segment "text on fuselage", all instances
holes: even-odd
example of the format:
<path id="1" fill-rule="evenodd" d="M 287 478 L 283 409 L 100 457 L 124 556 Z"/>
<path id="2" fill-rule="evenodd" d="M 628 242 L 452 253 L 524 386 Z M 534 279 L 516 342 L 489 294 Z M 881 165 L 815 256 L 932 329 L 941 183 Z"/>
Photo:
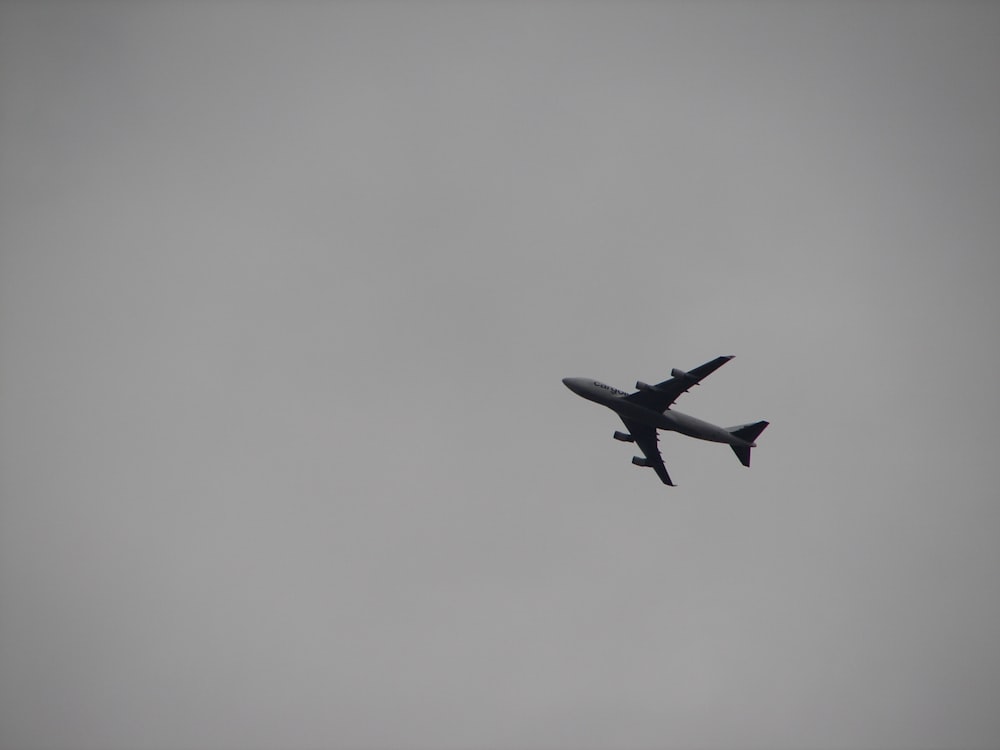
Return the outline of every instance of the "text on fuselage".
<path id="1" fill-rule="evenodd" d="M 616 388 L 609 386 L 598 381 L 593 381 L 593 385 L 599 388 L 610 392 L 615 395 L 621 396 L 625 396 L 629 395 L 629 394 Z"/>

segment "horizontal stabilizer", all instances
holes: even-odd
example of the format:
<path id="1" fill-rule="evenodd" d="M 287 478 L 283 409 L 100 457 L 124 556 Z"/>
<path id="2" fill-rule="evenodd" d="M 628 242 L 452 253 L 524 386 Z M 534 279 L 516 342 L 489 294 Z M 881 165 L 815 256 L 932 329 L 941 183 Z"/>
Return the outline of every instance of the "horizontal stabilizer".
<path id="1" fill-rule="evenodd" d="M 758 422 L 742 425 L 728 429 L 729 432 L 742 440 L 752 444 L 769 424 L 769 421 L 758 421 Z"/>

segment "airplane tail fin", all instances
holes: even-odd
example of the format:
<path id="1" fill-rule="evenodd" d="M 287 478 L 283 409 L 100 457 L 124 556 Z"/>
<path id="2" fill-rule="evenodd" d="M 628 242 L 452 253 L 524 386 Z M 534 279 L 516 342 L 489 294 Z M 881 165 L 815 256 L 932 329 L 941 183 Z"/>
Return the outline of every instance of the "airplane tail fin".
<path id="1" fill-rule="evenodd" d="M 766 421 L 759 421 L 757 422 L 730 428 L 728 431 L 738 438 L 751 444 L 747 446 L 731 446 L 734 452 L 744 466 L 749 467 L 750 465 L 751 450 L 756 439 L 770 423 Z"/>

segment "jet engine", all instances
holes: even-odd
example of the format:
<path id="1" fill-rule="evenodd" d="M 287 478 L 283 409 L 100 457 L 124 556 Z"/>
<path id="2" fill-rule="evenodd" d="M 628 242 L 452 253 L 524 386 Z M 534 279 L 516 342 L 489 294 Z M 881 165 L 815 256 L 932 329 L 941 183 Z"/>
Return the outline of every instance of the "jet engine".
<path id="1" fill-rule="evenodd" d="M 642 381 L 637 381 L 635 386 L 637 390 L 641 391 L 654 390 L 654 387 Z"/>
<path id="2" fill-rule="evenodd" d="M 671 376 L 675 378 L 691 380 L 696 380 L 696 378 L 685 371 L 675 368 L 671 369 Z"/>
<path id="3" fill-rule="evenodd" d="M 615 431 L 613 435 L 614 439 L 625 442 L 633 442 L 636 440 L 632 435 L 618 431 Z"/>
<path id="4" fill-rule="evenodd" d="M 637 466 L 644 467 L 649 467 L 653 465 L 645 457 L 635 456 L 632 459 L 632 463 Z"/>

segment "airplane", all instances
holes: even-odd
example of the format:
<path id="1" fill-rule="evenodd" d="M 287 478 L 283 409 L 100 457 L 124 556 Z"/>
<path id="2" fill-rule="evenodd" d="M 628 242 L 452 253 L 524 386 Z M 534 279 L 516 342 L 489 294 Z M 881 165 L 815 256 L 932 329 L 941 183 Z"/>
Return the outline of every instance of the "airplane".
<path id="1" fill-rule="evenodd" d="M 742 464 L 749 468 L 751 451 L 756 445 L 755 440 L 768 425 L 766 420 L 725 428 L 670 409 L 678 397 L 730 360 L 734 356 L 721 356 L 686 372 L 677 368 L 671 369 L 671 378 L 652 386 L 641 381 L 636 383 L 636 392 L 631 394 L 588 378 L 565 378 L 561 381 L 573 392 L 584 398 L 612 409 L 620 416 L 628 432 L 615 431 L 613 437 L 620 441 L 635 443 L 644 455 L 633 457 L 632 464 L 652 468 L 664 484 L 675 487 L 661 457 L 658 446 L 658 430 L 674 431 L 693 438 L 730 445 Z"/>

